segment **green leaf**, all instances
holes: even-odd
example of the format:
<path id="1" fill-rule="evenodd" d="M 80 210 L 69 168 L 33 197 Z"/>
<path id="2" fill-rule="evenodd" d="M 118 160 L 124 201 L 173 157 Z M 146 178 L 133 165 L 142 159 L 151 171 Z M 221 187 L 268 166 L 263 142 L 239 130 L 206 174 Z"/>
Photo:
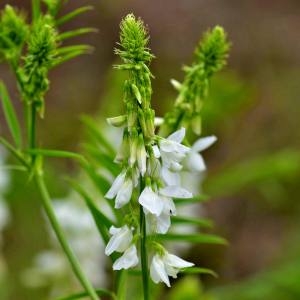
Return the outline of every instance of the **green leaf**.
<path id="1" fill-rule="evenodd" d="M 158 240 L 169 241 L 179 242 L 192 243 L 216 244 L 227 245 L 227 241 L 223 238 L 215 235 L 209 234 L 186 234 L 168 233 L 166 234 L 160 234 L 156 235 L 156 236 Z"/>
<path id="2" fill-rule="evenodd" d="M 24 166 L 29 167 L 30 165 L 26 160 L 23 155 L 20 151 L 14 148 L 14 146 L 13 146 L 3 138 L 1 136 L 0 138 L 0 142 L 13 156 L 21 162 Z"/>
<path id="3" fill-rule="evenodd" d="M 60 18 L 56 21 L 56 25 L 58 26 L 62 25 L 67 22 L 71 20 L 81 14 L 85 12 L 89 11 L 93 9 L 93 6 L 85 6 L 78 8 Z"/>
<path id="4" fill-rule="evenodd" d="M 9 128 L 14 141 L 17 147 L 17 148 L 21 148 L 22 143 L 21 136 L 21 132 L 20 127 L 17 116 L 7 90 L 3 82 L 1 80 L 0 83 L 0 96 L 2 100 L 2 105 L 4 113 L 5 118 Z"/>
<path id="5" fill-rule="evenodd" d="M 27 152 L 34 155 L 38 155 L 50 157 L 63 158 L 70 158 L 78 160 L 85 163 L 86 162 L 85 158 L 81 155 L 77 153 L 66 151 L 59 150 L 43 149 L 28 149 Z"/>
<path id="6" fill-rule="evenodd" d="M 101 145 L 106 149 L 107 153 L 112 155 L 115 156 L 116 152 L 116 151 L 112 146 L 110 142 L 108 142 L 107 138 L 101 133 L 100 129 L 97 125 L 93 119 L 87 116 L 82 116 L 81 119 L 81 121 L 85 124 L 87 128 L 93 135 L 98 141 L 100 145 Z"/>
<path id="7" fill-rule="evenodd" d="M 68 296 L 59 298 L 56 300 L 69 300 L 80 299 L 88 297 L 88 294 L 85 292 L 81 292 Z M 114 300 L 117 300 L 116 295 L 111 291 L 104 289 L 96 289 L 96 291 L 97 295 L 102 296 L 107 296 Z"/>
<path id="8" fill-rule="evenodd" d="M 102 167 L 103 167 L 109 171 L 115 176 L 117 176 L 120 172 L 121 171 L 119 165 L 115 164 L 112 159 L 111 156 L 103 153 L 101 153 L 101 150 L 92 146 L 85 144 L 84 147 L 87 152 L 89 152 L 90 155 L 94 157 L 95 161 Z"/>
<path id="9" fill-rule="evenodd" d="M 70 182 L 75 191 L 77 191 L 82 197 L 90 210 L 95 222 L 98 229 L 105 243 L 107 243 L 109 239 L 108 229 L 113 225 L 113 222 L 104 214 L 97 208 L 94 202 L 90 196 L 88 194 L 79 184 L 72 180 L 70 180 Z"/>
<path id="10" fill-rule="evenodd" d="M 210 269 L 204 268 L 195 267 L 191 267 L 189 268 L 188 268 L 181 270 L 181 273 L 190 274 L 205 274 L 212 275 L 214 277 L 218 277 L 217 273 Z"/>
<path id="11" fill-rule="evenodd" d="M 85 54 L 90 54 L 94 49 L 94 47 L 87 45 L 76 45 L 78 46 L 78 50 L 75 49 L 76 46 L 61 47 L 56 51 L 62 56 L 60 56 L 52 63 L 51 67 L 53 68 L 78 56 Z"/>
<path id="12" fill-rule="evenodd" d="M 172 223 L 175 225 L 187 224 L 191 225 L 195 225 L 208 228 L 212 228 L 213 227 L 213 223 L 212 220 L 205 218 L 193 218 L 181 216 L 173 216 L 172 219 Z"/>
<path id="13" fill-rule="evenodd" d="M 95 28 L 80 28 L 75 30 L 74 30 L 61 33 L 60 35 L 59 33 L 58 39 L 61 41 L 71 38 L 81 35 L 94 32 L 94 33 L 99 31 Z"/>
<path id="14" fill-rule="evenodd" d="M 200 203 L 207 202 L 209 200 L 209 196 L 205 195 L 198 195 L 192 198 L 186 199 L 178 199 L 180 198 L 174 199 L 174 203 L 177 205 L 185 205 L 195 203 Z"/>

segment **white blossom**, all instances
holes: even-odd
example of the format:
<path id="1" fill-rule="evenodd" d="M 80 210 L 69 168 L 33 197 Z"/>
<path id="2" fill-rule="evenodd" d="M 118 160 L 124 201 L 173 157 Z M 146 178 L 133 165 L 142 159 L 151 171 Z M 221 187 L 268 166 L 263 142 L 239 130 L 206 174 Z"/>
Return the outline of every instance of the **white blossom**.
<path id="1" fill-rule="evenodd" d="M 119 209 L 125 205 L 130 201 L 133 189 L 133 184 L 132 179 L 127 177 L 126 175 L 126 171 L 124 169 L 116 178 L 113 183 L 111 187 L 105 196 L 106 198 L 111 199 L 116 198 L 115 201 L 115 208 Z"/>
<path id="2" fill-rule="evenodd" d="M 127 249 L 122 256 L 115 261 L 113 265 L 113 270 L 117 270 L 126 269 L 133 267 L 137 265 L 139 260 L 138 259 L 136 246 L 134 245 L 133 245 Z"/>
<path id="3" fill-rule="evenodd" d="M 124 252 L 130 245 L 133 237 L 132 232 L 127 225 L 122 226 L 124 227 L 118 228 L 111 226 L 111 227 L 109 231 L 112 236 L 109 241 L 105 249 L 105 253 L 107 256 L 111 255 L 114 251 L 120 252 Z"/>
<path id="4" fill-rule="evenodd" d="M 169 276 L 175 278 L 177 277 L 177 273 L 181 270 L 179 269 L 190 267 L 194 265 L 194 264 L 184 260 L 175 255 L 165 252 L 165 254 L 161 256 L 157 254 L 153 257 L 150 268 L 150 275 L 152 279 L 155 283 L 164 282 L 169 288 L 170 286 Z"/>
<path id="5" fill-rule="evenodd" d="M 162 200 L 157 193 L 154 192 L 151 187 L 146 186 L 143 191 L 140 195 L 139 198 L 139 202 L 143 207 L 146 211 L 158 216 L 160 215 L 163 209 L 163 202 Z"/>
<path id="6" fill-rule="evenodd" d="M 191 150 L 187 155 L 184 161 L 184 163 L 187 169 L 191 171 L 198 172 L 202 172 L 206 170 L 206 166 L 204 160 L 202 156 L 199 152 L 200 152 L 206 149 L 216 142 L 217 138 L 214 136 L 210 136 L 202 138 L 201 138 L 196 141 L 191 148 Z"/>

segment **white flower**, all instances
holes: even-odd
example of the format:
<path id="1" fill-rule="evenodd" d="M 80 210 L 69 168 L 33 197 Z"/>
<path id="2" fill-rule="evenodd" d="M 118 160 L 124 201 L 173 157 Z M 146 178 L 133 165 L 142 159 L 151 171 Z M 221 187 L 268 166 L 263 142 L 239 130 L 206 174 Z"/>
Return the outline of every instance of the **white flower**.
<path id="1" fill-rule="evenodd" d="M 113 265 L 113 270 L 117 270 L 126 269 L 133 267 L 137 265 L 139 260 L 138 259 L 136 246 L 134 245 L 133 245 L 127 249 L 122 256 L 115 261 Z"/>
<path id="2" fill-rule="evenodd" d="M 139 142 L 137 150 L 137 162 L 139 170 L 143 177 L 146 171 L 147 154 L 145 148 L 144 142 L 143 140 L 139 140 Z"/>
<path id="3" fill-rule="evenodd" d="M 149 187 L 145 187 L 139 198 L 139 202 L 143 207 L 146 215 L 148 226 L 150 230 L 158 233 L 165 234 L 168 230 L 171 224 L 171 220 L 170 219 L 171 215 L 176 215 L 176 208 L 172 199 L 173 197 L 178 198 L 190 198 L 194 195 L 182 187 L 174 186 L 167 186 L 162 188 L 155 192 Z"/>
<path id="4" fill-rule="evenodd" d="M 186 156 L 190 150 L 190 148 L 185 146 L 181 144 L 185 134 L 185 130 L 186 129 L 182 128 L 172 134 L 166 139 L 160 140 L 159 145 L 160 154 L 162 162 L 162 170 L 161 175 L 164 181 L 168 185 L 180 185 L 180 177 L 178 173 L 182 168 L 181 163 Z M 159 157 L 158 155 L 155 156 Z"/>
<path id="5" fill-rule="evenodd" d="M 164 153 L 169 155 L 166 155 L 166 158 L 171 158 L 171 161 L 174 160 L 177 162 L 181 159 L 189 152 L 190 148 L 183 145 L 181 143 L 185 135 L 185 128 L 182 127 L 180 130 L 178 130 L 169 136 L 165 139 L 161 139 L 159 142 L 159 146 L 162 157 Z"/>
<path id="6" fill-rule="evenodd" d="M 160 189 L 159 192 L 162 195 L 167 197 L 176 198 L 192 198 L 193 196 L 193 194 L 187 190 L 181 187 L 174 185 L 175 186 L 170 185 Z"/>
<path id="7" fill-rule="evenodd" d="M 115 179 L 111 187 L 107 193 L 105 194 L 105 198 L 110 199 L 111 199 L 115 198 L 122 185 L 124 184 L 126 175 L 126 171 L 124 169 Z"/>
<path id="8" fill-rule="evenodd" d="M 175 255 L 166 252 L 164 256 L 163 257 L 164 264 L 168 275 L 174 277 L 172 278 L 177 278 L 177 274 L 180 270 L 180 269 L 194 266 L 194 264 L 190 262 L 186 261 Z"/>
<path id="9" fill-rule="evenodd" d="M 130 201 L 133 189 L 133 184 L 131 179 L 127 179 L 123 184 L 117 194 L 115 201 L 115 208 L 118 209 L 122 207 Z"/>
<path id="10" fill-rule="evenodd" d="M 131 231 L 127 225 L 122 226 L 124 227 L 118 228 L 111 226 L 111 227 L 109 231 L 112 236 L 109 241 L 105 249 L 105 253 L 107 256 L 111 255 L 115 251 L 119 252 L 123 252 L 130 246 L 133 236 Z"/>
<path id="11" fill-rule="evenodd" d="M 133 188 L 133 184 L 131 178 L 127 178 L 126 176 L 126 172 L 124 169 L 116 178 L 108 192 L 106 193 L 105 197 L 109 199 L 112 199 L 116 197 L 115 202 L 115 208 L 118 208 L 117 209 L 122 207 L 130 201 L 132 193 Z"/>
<path id="12" fill-rule="evenodd" d="M 153 258 L 151 263 L 150 270 L 150 275 L 152 280 L 156 283 L 163 282 L 169 287 L 170 287 L 170 283 L 167 272 L 165 268 L 164 263 L 161 256 L 160 256 L 156 254 Z"/>
<path id="13" fill-rule="evenodd" d="M 164 205 L 162 212 L 157 218 L 156 216 L 156 232 L 158 233 L 165 234 L 169 229 L 171 225 L 171 215 L 176 215 L 176 208 L 172 198 L 166 197 L 162 197 Z"/>
<path id="14" fill-rule="evenodd" d="M 153 257 L 150 268 L 150 275 L 152 279 L 155 283 L 164 282 L 169 288 L 170 286 L 170 282 L 168 276 L 172 276 L 173 278 L 177 278 L 177 274 L 180 270 L 180 269 L 193 266 L 194 264 L 186 261 L 174 255 L 167 252 L 164 252 L 166 253 L 162 256 L 161 256 L 157 254 Z"/>
<path id="15" fill-rule="evenodd" d="M 154 192 L 150 187 L 146 186 L 143 191 L 140 195 L 139 198 L 139 202 L 143 207 L 146 211 L 158 216 L 159 215 L 160 215 L 163 209 L 163 202 L 157 193 Z"/>
<path id="16" fill-rule="evenodd" d="M 209 136 L 207 137 L 201 138 L 196 141 L 191 148 L 191 150 L 187 155 L 184 161 L 184 163 L 187 169 L 191 171 L 198 172 L 202 172 L 206 170 L 206 166 L 203 158 L 201 154 L 197 153 L 206 149 L 216 142 L 217 138 L 214 136 Z"/>

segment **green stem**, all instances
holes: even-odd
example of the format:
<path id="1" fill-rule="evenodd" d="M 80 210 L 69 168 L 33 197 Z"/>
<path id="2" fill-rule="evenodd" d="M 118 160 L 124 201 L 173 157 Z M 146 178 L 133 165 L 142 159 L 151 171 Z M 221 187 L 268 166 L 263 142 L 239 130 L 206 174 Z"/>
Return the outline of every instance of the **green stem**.
<path id="1" fill-rule="evenodd" d="M 57 237 L 59 242 L 69 261 L 75 274 L 88 294 L 91 300 L 98 300 L 100 299 L 89 281 L 82 271 L 79 263 L 75 255 L 69 245 L 66 239 L 58 221 L 55 214 L 51 201 L 47 188 L 45 184 L 44 179 L 42 174 L 36 173 L 35 176 L 36 183 L 40 192 L 42 200 L 43 205 L 52 227 Z"/>
<path id="2" fill-rule="evenodd" d="M 40 0 L 32 0 L 32 17 L 33 21 L 39 20 L 37 19 L 40 17 L 41 9 L 40 4 Z"/>
<path id="3" fill-rule="evenodd" d="M 143 207 L 141 206 L 140 206 L 140 246 L 141 264 L 142 274 L 143 288 L 144 300 L 149 300 L 149 279 L 148 262 L 148 258 L 146 245 L 147 241 L 146 228 L 146 224 L 145 215 L 143 211 Z"/>

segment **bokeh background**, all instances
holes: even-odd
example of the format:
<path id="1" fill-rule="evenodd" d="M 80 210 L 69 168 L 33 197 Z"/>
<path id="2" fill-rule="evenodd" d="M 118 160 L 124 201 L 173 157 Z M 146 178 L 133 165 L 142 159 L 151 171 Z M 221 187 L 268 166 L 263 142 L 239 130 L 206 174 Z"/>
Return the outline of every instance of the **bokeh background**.
<path id="1" fill-rule="evenodd" d="M 170 78 L 183 79 L 182 65 L 191 63 L 194 48 L 204 31 L 218 24 L 224 27 L 232 44 L 228 66 L 211 81 L 211 91 L 203 110 L 203 135 L 214 134 L 218 136 L 218 143 L 204 154 L 208 167 L 207 176 L 203 183 L 203 191 L 211 196 L 211 201 L 201 208 L 201 212 L 213 219 L 215 225 L 213 232 L 227 238 L 230 243 L 228 247 L 202 245 L 188 250 L 188 257 L 201 266 L 213 268 L 219 274 L 218 278 L 205 277 L 197 278 L 185 278 L 177 283 L 168 299 L 256 300 L 261 299 L 279 300 L 300 299 L 300 205 L 299 201 L 300 189 L 300 83 L 300 2 L 296 0 L 264 0 L 227 1 L 221 0 L 152 1 L 138 0 L 126 1 L 72 0 L 64 8 L 65 12 L 85 4 L 93 4 L 94 10 L 69 23 L 65 29 L 86 26 L 98 28 L 98 33 L 77 38 L 78 42 L 91 44 L 96 48 L 91 55 L 83 56 L 58 68 L 51 73 L 51 88 L 46 101 L 46 118 L 40 122 L 39 139 L 44 147 L 76 151 L 80 149 L 85 130 L 78 117 L 83 114 L 89 114 L 99 118 L 121 111 L 122 75 L 111 67 L 118 60 L 112 52 L 118 40 L 119 22 L 124 15 L 131 12 L 143 18 L 149 28 L 151 36 L 151 48 L 156 57 L 152 65 L 154 94 L 153 105 L 159 115 L 163 115 L 171 105 L 177 95 L 169 83 Z M 2 245 L 0 271 L 0 300 L 46 299 L 55 281 L 50 275 L 42 282 L 32 282 L 32 273 L 28 273 L 37 254 L 51 247 L 51 236 L 46 234 L 47 226 L 40 211 L 37 195 L 20 175 L 12 173 L 3 174 L 3 178 L 9 177 L 10 183 L 2 188 L 4 196 L 2 201 L 9 209 L 0 216 L 2 227 Z M 66 183 L 59 179 L 65 174 L 78 174 L 78 168 L 69 162 L 54 161 L 47 167 L 50 171 L 49 180 L 55 198 L 67 197 Z M 17 104 L 17 92 L 13 78 L 5 64 L 0 66 L 0 76 L 7 84 Z M 30 1 L 2 1 L 0 5 L 1 10 L 6 4 L 15 5 L 30 12 Z M 7 134 L 5 126 L 1 126 L 1 134 Z M 0 112 L 1 124 L 4 124 L 3 113 Z M 58 280 L 68 280 L 62 276 Z"/>

